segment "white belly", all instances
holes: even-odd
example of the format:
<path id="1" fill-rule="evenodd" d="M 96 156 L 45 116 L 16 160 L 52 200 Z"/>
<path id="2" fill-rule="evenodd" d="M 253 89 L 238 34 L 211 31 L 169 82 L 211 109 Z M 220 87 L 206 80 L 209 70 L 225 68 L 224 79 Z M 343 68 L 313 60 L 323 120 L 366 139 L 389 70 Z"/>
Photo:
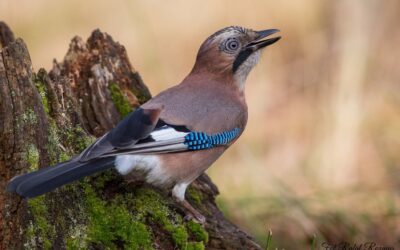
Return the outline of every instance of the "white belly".
<path id="1" fill-rule="evenodd" d="M 170 180 L 170 176 L 166 172 L 162 166 L 161 162 L 158 156 L 150 155 L 120 155 L 116 157 L 115 164 L 117 170 L 121 175 L 126 175 L 136 170 L 141 171 L 147 173 L 145 182 L 155 185 L 161 185 L 168 182 Z"/>

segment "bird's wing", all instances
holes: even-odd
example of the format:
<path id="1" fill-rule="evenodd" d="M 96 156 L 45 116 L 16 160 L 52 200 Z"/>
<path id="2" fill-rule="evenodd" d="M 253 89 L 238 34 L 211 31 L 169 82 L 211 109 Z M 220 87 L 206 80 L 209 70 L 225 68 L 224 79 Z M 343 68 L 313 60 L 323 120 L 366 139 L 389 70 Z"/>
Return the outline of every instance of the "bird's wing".
<path id="1" fill-rule="evenodd" d="M 79 157 L 81 162 L 92 160 L 117 149 L 122 149 L 130 147 L 139 141 L 146 138 L 154 130 L 157 125 L 162 108 L 152 109 L 145 109 L 139 108 L 126 117 L 115 127 L 96 141 L 82 152 Z"/>
<path id="2" fill-rule="evenodd" d="M 128 154 L 154 154 L 178 152 L 199 150 L 208 149 L 218 146 L 228 145 L 232 141 L 240 134 L 240 129 L 236 128 L 230 131 L 227 131 L 210 135 L 203 132 L 191 131 L 187 127 L 168 124 L 160 119 L 154 131 L 150 133 L 148 137 L 139 141 L 135 144 L 124 148 L 117 148 L 105 154 L 104 157 Z"/>
<path id="3" fill-rule="evenodd" d="M 181 125 L 169 124 L 160 119 L 160 114 L 162 109 L 145 109 L 139 108 L 125 118 L 114 128 L 82 152 L 79 159 L 80 163 L 98 158 L 127 154 L 153 154 L 177 152 L 196 150 L 209 149 L 216 146 L 227 145 L 237 137 L 240 133 L 240 128 L 235 128 L 231 130 L 213 134 L 207 134 L 201 131 L 191 131 L 186 125 Z"/>
<path id="4" fill-rule="evenodd" d="M 223 131 L 210 134 L 202 133 L 205 131 L 196 131 L 190 130 L 199 122 L 204 124 L 204 118 L 200 120 L 198 118 L 190 120 L 189 124 L 172 124 L 170 121 L 165 123 L 164 116 L 167 114 L 182 118 L 187 116 L 192 117 L 188 112 L 176 113 L 171 113 L 171 111 L 176 109 L 163 110 L 164 106 L 154 101 L 153 105 L 138 109 L 127 116 L 114 128 L 86 149 L 80 156 L 80 161 L 83 162 L 102 157 L 112 156 L 126 154 L 153 154 L 177 152 L 182 151 L 206 149 L 214 147 L 228 144 L 234 139 L 239 136 L 241 132 L 239 128 L 235 128 L 229 131 Z M 184 119 L 176 119 L 178 122 Z"/>
<path id="5" fill-rule="evenodd" d="M 160 119 L 152 132 L 148 134 L 148 136 L 138 141 L 134 144 L 124 147 L 115 148 L 104 155 L 104 157 L 108 156 L 112 156 L 126 154 L 146 154 L 163 153 L 167 153 L 181 151 L 186 151 L 189 149 L 185 143 L 185 137 L 192 132 L 184 126 L 177 126 L 166 123 Z"/>

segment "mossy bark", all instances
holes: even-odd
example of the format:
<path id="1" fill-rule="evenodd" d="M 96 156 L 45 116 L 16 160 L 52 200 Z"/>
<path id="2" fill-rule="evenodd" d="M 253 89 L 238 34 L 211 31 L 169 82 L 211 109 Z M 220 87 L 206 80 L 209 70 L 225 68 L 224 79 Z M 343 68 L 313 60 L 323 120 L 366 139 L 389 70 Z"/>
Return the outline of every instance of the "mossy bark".
<path id="1" fill-rule="evenodd" d="M 207 222 L 204 227 L 192 222 L 183 221 L 183 210 L 169 196 L 168 191 L 155 189 L 142 183 L 126 183 L 116 172 L 110 171 L 96 175 L 58 189 L 48 194 L 29 200 L 5 192 L 6 184 L 13 176 L 69 159 L 89 145 L 94 139 L 113 127 L 125 114 L 150 98 L 150 93 L 138 74 L 129 63 L 124 47 L 113 41 L 110 36 L 96 29 L 86 43 L 78 36 L 72 40 L 69 50 L 62 63 L 55 62 L 52 70 L 48 73 L 42 68 L 37 74 L 33 71 L 27 47 L 21 39 L 14 40 L 13 34 L 4 23 L 0 23 L 0 40 L 2 47 L 0 53 L 0 249 L 221 249 L 260 249 L 252 238 L 225 219 L 215 203 L 215 197 L 218 193 L 217 188 L 206 175 L 202 175 L 191 187 L 187 195 L 188 200 L 207 217 Z"/>

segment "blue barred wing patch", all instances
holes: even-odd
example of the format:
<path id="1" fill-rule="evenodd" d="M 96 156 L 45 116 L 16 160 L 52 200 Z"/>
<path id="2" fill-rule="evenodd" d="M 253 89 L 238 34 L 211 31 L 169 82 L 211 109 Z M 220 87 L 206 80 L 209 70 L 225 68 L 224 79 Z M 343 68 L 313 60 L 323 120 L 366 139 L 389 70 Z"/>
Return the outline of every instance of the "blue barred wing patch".
<path id="1" fill-rule="evenodd" d="M 191 150 L 197 150 L 208 149 L 212 148 L 216 146 L 226 145 L 236 138 L 239 134 L 240 130 L 239 128 L 235 128 L 235 129 L 229 131 L 218 133 L 211 135 L 209 135 L 203 132 L 197 132 L 193 131 L 189 133 L 185 136 L 184 144 L 187 145 L 188 149 Z"/>

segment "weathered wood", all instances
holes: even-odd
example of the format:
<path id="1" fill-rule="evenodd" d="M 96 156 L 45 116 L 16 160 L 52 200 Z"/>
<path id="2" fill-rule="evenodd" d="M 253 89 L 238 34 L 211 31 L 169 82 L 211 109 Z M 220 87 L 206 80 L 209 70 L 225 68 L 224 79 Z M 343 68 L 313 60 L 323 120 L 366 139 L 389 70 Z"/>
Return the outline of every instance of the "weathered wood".
<path id="1" fill-rule="evenodd" d="M 3 47 L 7 46 L 7 45 L 15 40 L 14 35 L 10 28 L 7 25 L 7 24 L 2 21 L 0 21 L 0 48 Z"/>
<path id="2" fill-rule="evenodd" d="M 128 112 L 150 98 L 150 94 L 139 75 L 130 64 L 124 47 L 113 41 L 110 36 L 96 29 L 86 43 L 79 36 L 73 39 L 67 54 L 61 63 L 54 62 L 53 69 L 48 73 L 42 68 L 36 75 L 33 71 L 29 53 L 21 38 L 14 41 L 12 33 L 4 23 L 0 23 L 0 38 L 3 48 L 0 53 L 0 249 L 19 249 L 23 248 L 50 249 L 105 249 L 109 248 L 150 249 L 202 249 L 205 245 L 206 249 L 261 249 L 250 236 L 225 219 L 215 202 L 215 197 L 218 193 L 217 188 L 206 175 L 201 176 L 190 188 L 187 194 L 189 201 L 206 216 L 207 222 L 204 229 L 195 223 L 182 220 L 182 208 L 175 204 L 166 191 L 156 189 L 140 183 L 127 183 L 113 171 L 97 175 L 59 189 L 43 196 L 27 201 L 5 191 L 5 187 L 10 178 L 18 174 L 66 160 L 79 152 L 92 142 L 95 138 L 111 128 Z"/>

